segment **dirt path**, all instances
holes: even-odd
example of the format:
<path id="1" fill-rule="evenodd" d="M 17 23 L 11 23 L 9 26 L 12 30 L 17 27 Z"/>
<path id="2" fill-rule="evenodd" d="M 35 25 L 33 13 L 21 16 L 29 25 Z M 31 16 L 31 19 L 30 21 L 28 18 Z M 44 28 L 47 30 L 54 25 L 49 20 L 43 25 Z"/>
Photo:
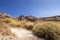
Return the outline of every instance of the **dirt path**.
<path id="1" fill-rule="evenodd" d="M 41 38 L 39 38 L 37 37 L 32 34 L 32 32 L 25 29 L 19 28 L 20 29 L 15 28 L 11 28 L 12 33 L 14 33 L 17 37 L 19 40 L 45 40 Z"/>

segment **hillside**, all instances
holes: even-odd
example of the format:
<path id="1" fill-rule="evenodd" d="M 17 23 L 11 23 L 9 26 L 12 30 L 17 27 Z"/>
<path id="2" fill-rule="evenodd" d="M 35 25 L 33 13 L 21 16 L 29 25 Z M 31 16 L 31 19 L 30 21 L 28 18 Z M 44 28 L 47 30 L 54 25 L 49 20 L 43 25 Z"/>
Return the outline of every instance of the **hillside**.
<path id="1" fill-rule="evenodd" d="M 17 18 L 19 20 L 24 20 L 33 22 L 44 21 L 60 21 L 60 16 L 55 16 L 49 17 L 39 18 L 32 16 L 33 15 L 27 16 L 22 15 Z"/>
<path id="2" fill-rule="evenodd" d="M 60 21 L 60 16 L 53 16 L 51 17 L 39 18 L 40 20 L 45 21 Z"/>
<path id="3" fill-rule="evenodd" d="M 20 21 L 14 18 L 13 18 L 9 15 L 5 13 L 0 13 L 0 40 L 44 40 L 41 38 L 39 38 L 33 35 L 32 31 L 26 30 L 29 29 L 29 27 L 33 25 L 35 23 L 31 22 L 27 21 L 28 22 L 24 21 L 20 20 Z M 26 29 L 24 28 L 28 28 Z M 29 24 L 28 25 L 28 23 L 29 23 Z M 27 27 L 25 27 L 25 26 L 26 26 Z"/>
<path id="4" fill-rule="evenodd" d="M 42 18 L 38 18 L 30 15 L 31 16 L 26 16 L 22 15 L 17 18 L 14 18 L 9 15 L 5 13 L 0 13 L 0 40 L 60 40 L 60 16 L 55 16 Z M 56 21 L 56 22 L 55 23 L 55 21 Z"/>

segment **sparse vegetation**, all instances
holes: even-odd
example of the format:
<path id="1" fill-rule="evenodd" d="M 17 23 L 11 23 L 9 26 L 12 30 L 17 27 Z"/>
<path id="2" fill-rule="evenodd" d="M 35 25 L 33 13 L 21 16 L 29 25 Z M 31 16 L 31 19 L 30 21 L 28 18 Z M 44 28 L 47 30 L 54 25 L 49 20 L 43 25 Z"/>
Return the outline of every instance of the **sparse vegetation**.
<path id="1" fill-rule="evenodd" d="M 0 25 L 0 34 L 5 35 L 12 35 L 12 31 L 11 33 L 10 28 L 6 23 L 0 21 L 1 22 Z"/>
<path id="2" fill-rule="evenodd" d="M 25 26 L 26 29 L 31 30 L 33 29 L 34 23 L 32 22 L 27 22 Z"/>
<path id="3" fill-rule="evenodd" d="M 19 23 L 21 23 L 23 28 L 25 28 L 29 30 L 33 30 L 32 29 L 34 25 L 34 23 L 32 22 L 26 21 L 22 21 Z"/>
<path id="4" fill-rule="evenodd" d="M 12 35 L 10 34 L 15 35 L 11 32 L 10 28 L 15 27 L 19 28 L 20 27 L 33 31 L 33 34 L 37 35 L 36 36 L 45 38 L 47 40 L 60 40 L 60 23 L 59 19 L 54 17 L 52 18 L 53 17 L 46 19 L 48 18 L 41 18 L 41 19 L 31 16 L 22 16 L 18 18 L 21 20 L 13 19 L 12 17 L 8 16 L 5 14 L 1 14 L 0 17 L 1 15 L 0 20 L 0 34 L 5 35 Z M 4 17 L 4 15 L 5 15 L 5 16 Z M 58 17 L 59 17 L 59 16 L 58 15 Z M 34 22 L 34 20 L 35 20 L 35 21 Z M 54 22 L 53 23 L 53 21 L 54 21 Z M 39 24 L 39 22 L 40 22 L 40 23 Z"/>
<path id="5" fill-rule="evenodd" d="M 60 24 L 59 24 L 55 22 L 41 22 L 43 23 L 39 23 L 35 25 L 33 29 L 33 33 L 38 36 L 41 37 L 45 38 L 47 40 L 60 40 Z"/>
<path id="6" fill-rule="evenodd" d="M 18 21 L 11 18 L 7 18 L 6 17 L 5 22 L 10 24 L 12 26 L 16 27 L 20 27 L 21 25 L 22 24 Z"/>

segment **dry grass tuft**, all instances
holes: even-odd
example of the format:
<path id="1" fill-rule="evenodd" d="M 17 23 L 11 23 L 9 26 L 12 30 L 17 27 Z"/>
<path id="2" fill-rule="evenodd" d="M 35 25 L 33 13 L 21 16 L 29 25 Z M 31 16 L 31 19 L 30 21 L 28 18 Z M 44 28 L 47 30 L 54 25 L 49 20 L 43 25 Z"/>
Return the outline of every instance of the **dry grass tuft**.
<path id="1" fill-rule="evenodd" d="M 1 22 L 0 25 L 0 34 L 5 35 L 12 35 L 12 33 L 9 26 L 5 23 L 3 22 Z"/>
<path id="2" fill-rule="evenodd" d="M 59 24 L 55 22 L 41 22 L 43 23 L 39 23 L 35 25 L 33 29 L 33 33 L 38 36 L 41 37 L 45 38 L 47 40 L 60 40 L 60 24 Z"/>
<path id="3" fill-rule="evenodd" d="M 32 29 L 32 28 L 34 24 L 33 22 L 25 21 L 18 21 L 21 23 L 21 27 L 24 28 L 28 29 Z"/>
<path id="4" fill-rule="evenodd" d="M 18 21 L 11 18 L 7 18 L 6 17 L 5 22 L 10 24 L 11 26 L 16 27 L 20 27 L 21 25 L 22 24 Z"/>

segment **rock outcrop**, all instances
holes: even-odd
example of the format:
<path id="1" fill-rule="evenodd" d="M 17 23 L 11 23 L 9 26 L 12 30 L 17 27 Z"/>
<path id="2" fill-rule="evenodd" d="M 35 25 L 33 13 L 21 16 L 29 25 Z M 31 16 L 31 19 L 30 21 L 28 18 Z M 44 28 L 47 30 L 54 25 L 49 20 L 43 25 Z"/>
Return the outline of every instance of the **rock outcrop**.
<path id="1" fill-rule="evenodd" d="M 18 17 L 18 20 L 25 20 L 34 22 L 38 20 L 39 19 L 35 17 L 30 15 L 31 16 L 26 16 L 22 15 Z"/>
<path id="2" fill-rule="evenodd" d="M 55 16 L 42 18 L 37 18 L 33 16 L 29 15 L 31 16 L 26 16 L 22 15 L 18 17 L 18 20 L 25 20 L 34 22 L 43 21 L 60 21 L 60 16 Z"/>
<path id="3" fill-rule="evenodd" d="M 11 18 L 11 16 L 5 13 L 0 13 L 0 19 L 9 18 Z"/>

